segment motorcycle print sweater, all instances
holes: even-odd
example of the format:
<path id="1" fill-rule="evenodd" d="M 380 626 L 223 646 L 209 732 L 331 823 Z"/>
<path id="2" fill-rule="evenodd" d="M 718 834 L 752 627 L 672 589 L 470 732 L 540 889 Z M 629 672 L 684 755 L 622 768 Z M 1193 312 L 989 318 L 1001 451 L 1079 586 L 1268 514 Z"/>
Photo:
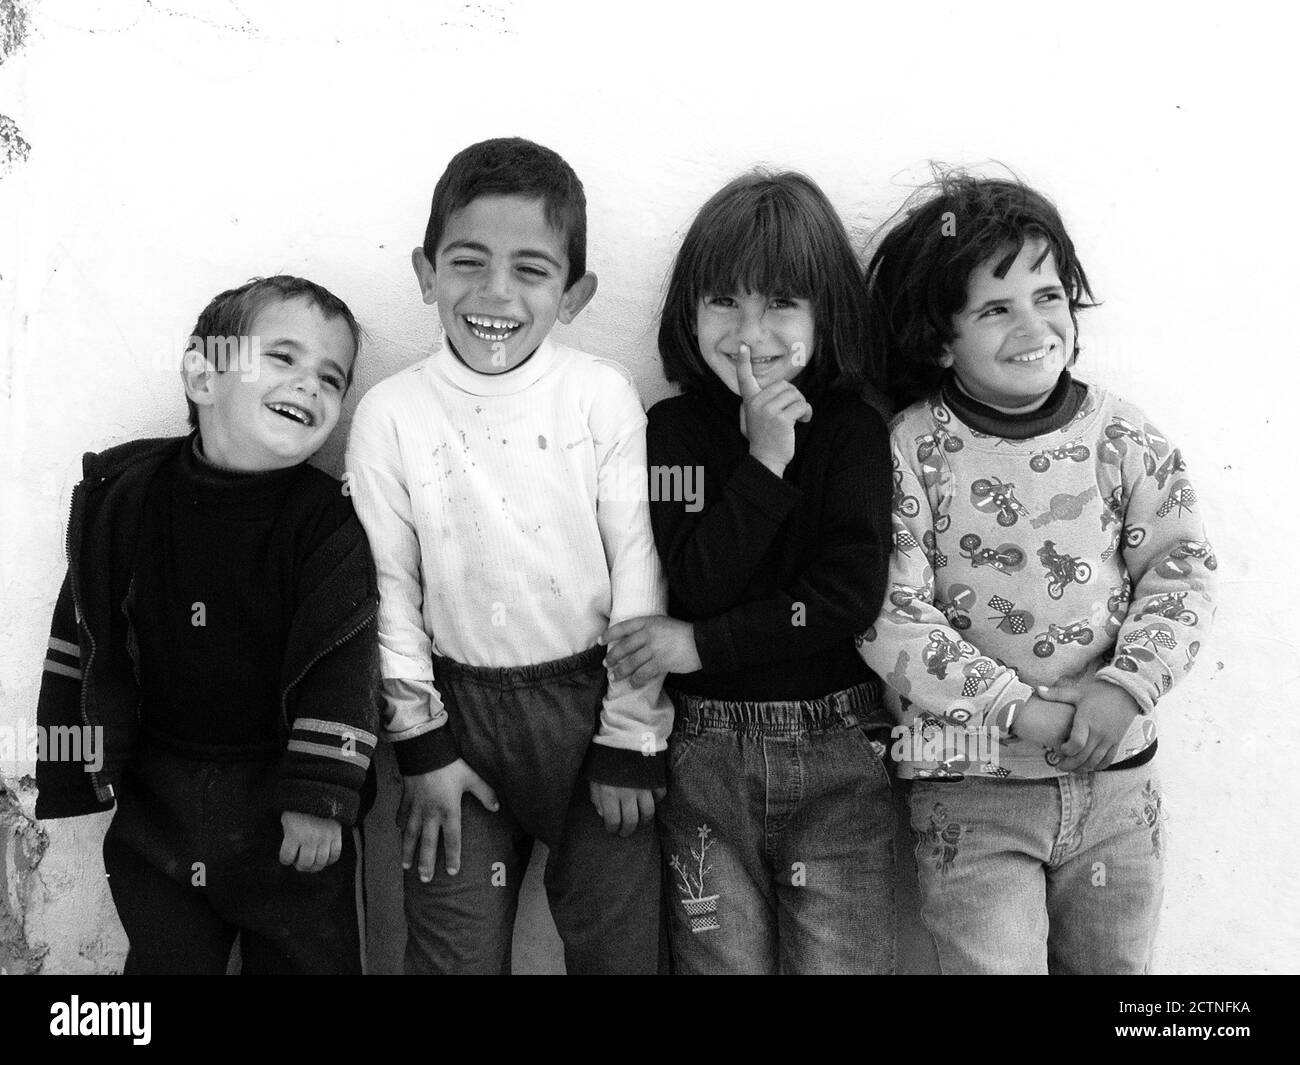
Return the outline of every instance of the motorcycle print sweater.
<path id="1" fill-rule="evenodd" d="M 1126 690 L 1142 710 L 1121 742 L 1115 764 L 1146 752 L 1155 742 L 1154 706 L 1190 669 L 1213 620 L 1216 560 L 1202 526 L 1201 508 L 1181 453 L 1134 406 L 1102 390 L 1084 386 L 1065 375 L 1051 397 L 1033 414 L 1011 419 L 964 396 L 949 376 L 942 393 L 908 407 L 893 422 L 893 554 L 888 595 L 880 617 L 856 642 L 864 659 L 889 685 L 895 711 L 906 729 L 896 747 L 902 777 L 1047 777 L 1057 775 L 1060 755 L 1007 733 L 1007 721 L 1033 693 L 1033 685 L 1078 681 L 1093 674 Z"/>

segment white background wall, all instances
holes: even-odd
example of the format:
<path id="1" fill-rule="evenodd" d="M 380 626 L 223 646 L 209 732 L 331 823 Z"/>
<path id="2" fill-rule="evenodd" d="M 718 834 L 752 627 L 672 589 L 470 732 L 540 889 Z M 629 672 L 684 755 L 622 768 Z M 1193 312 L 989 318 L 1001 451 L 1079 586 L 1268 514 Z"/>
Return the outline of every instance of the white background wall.
<path id="1" fill-rule="evenodd" d="M 590 202 L 590 258 L 601 292 L 564 339 L 618 359 L 636 375 L 647 405 L 666 394 L 652 340 L 659 287 L 691 213 L 724 181 L 757 161 L 803 169 L 820 182 L 864 242 L 933 159 L 970 163 L 1000 159 L 1059 202 L 1104 306 L 1084 317 L 1082 375 L 1115 388 L 1145 408 L 1188 458 L 1222 568 L 1217 633 L 1193 673 L 1160 707 L 1171 861 L 1156 968 L 1168 972 L 1294 971 L 1300 964 L 1300 864 L 1291 834 L 1299 792 L 1292 724 L 1300 692 L 1295 477 L 1296 246 L 1293 38 L 1252 5 L 1170 7 L 940 3 L 855 7 L 821 2 L 615 5 L 417 0 L 293 3 L 235 0 L 29 2 L 29 38 L 0 69 L 0 111 L 15 120 L 33 150 L 0 183 L 0 347 L 4 444 L 0 560 L 0 726 L 32 720 L 49 615 L 63 567 L 61 529 L 81 450 L 184 429 L 184 405 L 176 375 L 153 365 L 216 292 L 258 274 L 297 272 L 325 284 L 348 301 L 372 335 L 347 410 L 370 385 L 424 355 L 437 338 L 436 315 L 420 303 L 407 256 L 421 238 L 434 180 L 455 150 L 483 137 L 521 134 L 560 150 L 584 179 Z M 44 971 L 111 971 L 124 946 L 104 897 L 94 824 L 54 824 L 39 883 L 27 899 L 27 939 L 49 949 Z M 338 462 L 342 430 L 322 461 Z M 11 784 L 31 766 L 4 765 Z"/>

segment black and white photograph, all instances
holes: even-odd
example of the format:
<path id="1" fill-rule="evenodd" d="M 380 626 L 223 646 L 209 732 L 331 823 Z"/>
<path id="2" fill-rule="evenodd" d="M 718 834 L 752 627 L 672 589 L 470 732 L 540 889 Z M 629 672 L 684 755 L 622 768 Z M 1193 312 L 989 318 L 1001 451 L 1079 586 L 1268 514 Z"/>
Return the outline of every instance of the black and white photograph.
<path id="1" fill-rule="evenodd" d="M 1228 981 L 1300 971 L 1300 863 L 1289 829 L 1300 797 L 1289 721 L 1300 700 L 1289 534 L 1300 517 L 1291 454 L 1296 247 L 1293 33 L 1275 6 L 695 2 L 626 5 L 512 0 L 0 0 L 0 627 L 0 974 L 56 976 L 32 1033 L 143 1043 L 167 1007 L 113 1011 L 164 982 L 94 980 L 107 975 L 1154 975 L 1153 982 L 1103 982 L 1084 1046 L 1159 1038 L 1251 1041 L 1250 992 Z"/>

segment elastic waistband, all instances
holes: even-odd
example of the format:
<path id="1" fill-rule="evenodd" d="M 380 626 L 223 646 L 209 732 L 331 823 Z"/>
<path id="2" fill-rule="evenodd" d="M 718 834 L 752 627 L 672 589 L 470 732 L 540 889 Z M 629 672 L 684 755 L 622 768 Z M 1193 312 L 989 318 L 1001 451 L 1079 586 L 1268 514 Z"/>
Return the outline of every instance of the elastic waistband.
<path id="1" fill-rule="evenodd" d="M 810 700 L 761 702 L 720 700 L 669 690 L 677 714 L 676 728 L 689 734 L 698 733 L 707 729 L 724 729 L 762 734 L 795 734 L 874 723 L 881 713 L 876 685 L 865 683 Z"/>
<path id="2" fill-rule="evenodd" d="M 602 667 L 605 648 L 598 645 L 580 653 L 563 658 L 531 665 L 512 667 L 483 667 L 467 665 L 451 659 L 433 655 L 434 678 L 453 678 L 473 681 L 481 685 L 506 689 L 531 686 L 540 682 L 550 681 Z"/>

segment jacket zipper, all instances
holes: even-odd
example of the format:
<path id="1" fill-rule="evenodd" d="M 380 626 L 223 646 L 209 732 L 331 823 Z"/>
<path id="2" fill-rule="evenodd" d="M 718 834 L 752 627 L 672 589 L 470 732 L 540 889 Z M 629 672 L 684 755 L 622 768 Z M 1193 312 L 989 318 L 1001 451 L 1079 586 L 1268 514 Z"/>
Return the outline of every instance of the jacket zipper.
<path id="1" fill-rule="evenodd" d="M 283 690 L 281 703 L 282 719 L 287 734 L 291 733 L 292 727 L 287 706 L 288 697 L 290 693 L 316 663 L 355 636 L 377 616 L 378 608 L 376 604 L 354 628 L 329 646 L 314 656 L 301 671 Z"/>

